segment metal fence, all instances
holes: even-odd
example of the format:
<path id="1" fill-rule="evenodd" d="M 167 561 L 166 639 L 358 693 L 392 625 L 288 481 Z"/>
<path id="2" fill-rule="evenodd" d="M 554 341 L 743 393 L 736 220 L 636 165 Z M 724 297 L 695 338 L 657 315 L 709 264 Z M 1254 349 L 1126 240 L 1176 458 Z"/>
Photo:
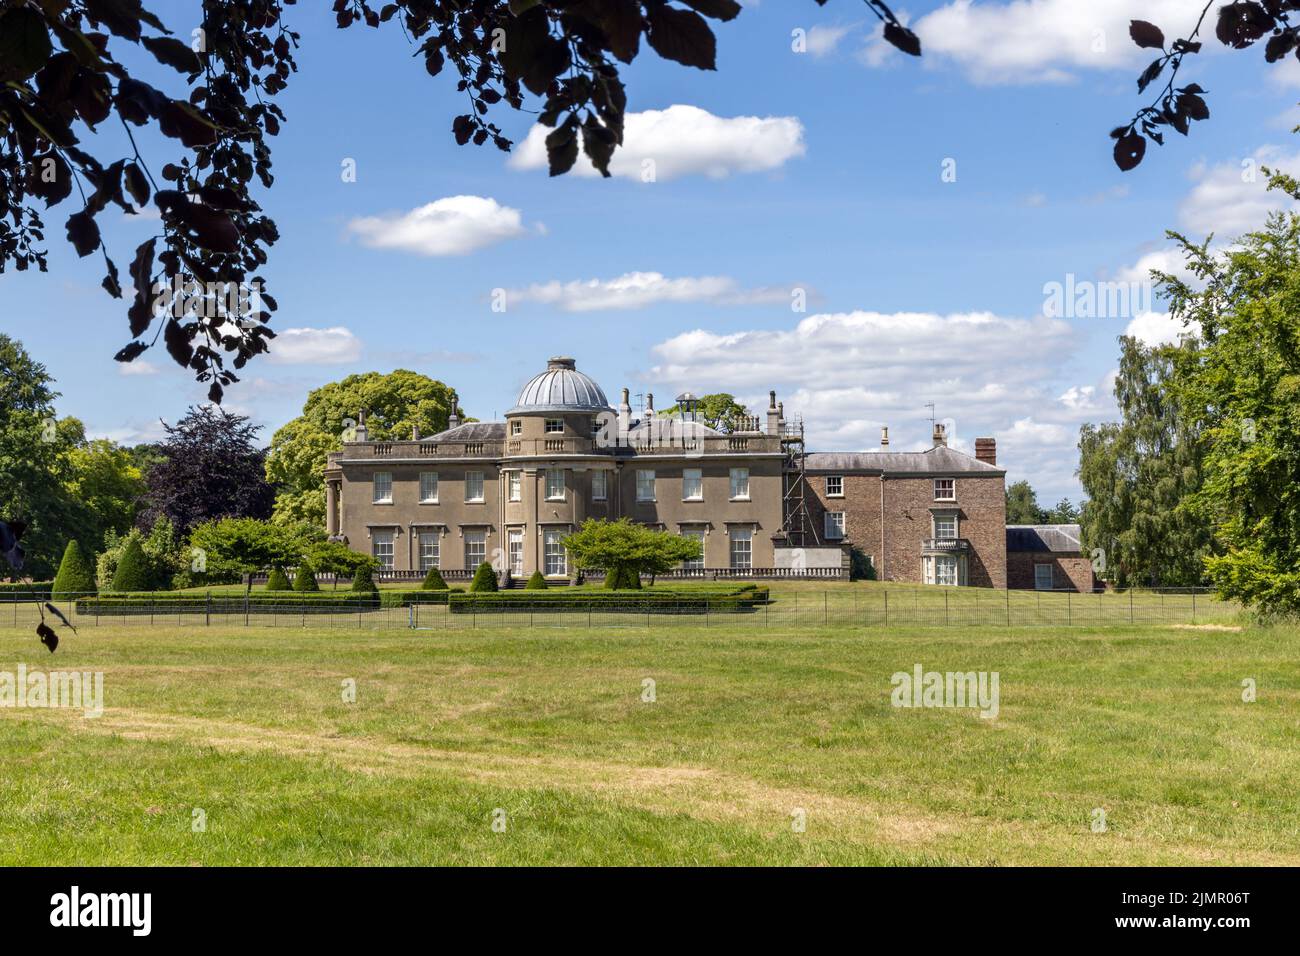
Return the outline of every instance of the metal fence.
<path id="1" fill-rule="evenodd" d="M 313 627 L 346 629 L 468 629 L 514 627 L 602 628 L 627 627 L 857 628 L 1002 626 L 1007 627 L 1061 627 L 1142 624 L 1188 624 L 1225 623 L 1236 619 L 1240 608 L 1217 600 L 1205 589 L 1128 590 L 1091 593 L 879 585 L 836 589 L 783 589 L 777 584 L 766 602 L 737 609 L 734 598 L 691 596 L 684 590 L 680 601 L 640 601 L 634 594 L 591 608 L 565 607 L 562 602 L 532 608 L 504 607 L 487 600 L 452 609 L 443 603 L 380 607 L 373 600 L 344 598 L 329 606 L 254 601 L 244 604 L 243 592 L 194 593 L 179 599 L 140 600 L 126 615 L 118 609 L 79 607 L 75 596 L 58 595 L 49 602 L 79 629 L 131 626 L 207 627 Z M 34 629 L 41 617 L 44 602 L 15 595 L 0 595 L 0 629 Z M 50 610 L 43 610 L 47 620 L 58 628 L 60 623 Z"/>

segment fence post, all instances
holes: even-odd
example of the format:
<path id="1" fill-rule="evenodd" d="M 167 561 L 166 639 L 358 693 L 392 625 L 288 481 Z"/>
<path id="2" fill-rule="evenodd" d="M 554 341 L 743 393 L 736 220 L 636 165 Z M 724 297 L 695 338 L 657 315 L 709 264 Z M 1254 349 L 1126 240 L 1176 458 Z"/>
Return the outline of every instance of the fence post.
<path id="1" fill-rule="evenodd" d="M 205 626 L 210 626 L 211 620 L 211 609 L 212 605 L 210 589 L 206 594 L 205 607 Z"/>
<path id="2" fill-rule="evenodd" d="M 824 600 L 824 626 L 828 624 L 828 592 L 823 592 Z"/>
<path id="3" fill-rule="evenodd" d="M 945 626 L 950 625 L 949 612 L 949 608 L 948 593 L 946 589 L 944 591 L 945 617 Z"/>
<path id="4" fill-rule="evenodd" d="M 246 627 L 249 625 L 249 592 L 246 588 L 244 615 L 245 619 L 244 623 Z"/>
<path id="5" fill-rule="evenodd" d="M 1192 624 L 1195 625 L 1196 621 L 1196 591 L 1194 587 L 1191 592 L 1192 600 Z"/>
<path id="6" fill-rule="evenodd" d="M 884 601 L 884 609 L 885 627 L 888 628 L 889 624 L 889 616 L 888 593 L 887 588 L 883 589 Z"/>
<path id="7" fill-rule="evenodd" d="M 1067 626 L 1072 625 L 1072 609 L 1071 592 L 1067 590 L 1066 592 L 1067 596 Z"/>
<path id="8" fill-rule="evenodd" d="M 1009 584 L 1005 588 L 1006 619 L 1006 626 L 1010 627 L 1010 589 Z"/>
<path id="9" fill-rule="evenodd" d="M 1131 586 L 1128 588 L 1130 608 L 1130 624 L 1134 623 L 1133 590 Z"/>

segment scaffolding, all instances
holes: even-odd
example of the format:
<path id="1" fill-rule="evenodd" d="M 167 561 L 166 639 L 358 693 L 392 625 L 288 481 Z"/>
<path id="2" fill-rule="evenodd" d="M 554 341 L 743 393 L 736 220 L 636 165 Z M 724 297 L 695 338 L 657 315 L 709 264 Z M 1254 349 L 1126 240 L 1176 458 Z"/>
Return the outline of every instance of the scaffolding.
<path id="1" fill-rule="evenodd" d="M 807 455 L 803 420 L 801 415 L 797 421 L 788 423 L 783 420 L 780 425 L 781 446 L 785 455 L 783 473 L 784 488 L 783 503 L 783 523 L 782 532 L 789 546 L 800 547 L 821 545 L 821 541 L 807 508 L 807 483 L 805 471 Z"/>

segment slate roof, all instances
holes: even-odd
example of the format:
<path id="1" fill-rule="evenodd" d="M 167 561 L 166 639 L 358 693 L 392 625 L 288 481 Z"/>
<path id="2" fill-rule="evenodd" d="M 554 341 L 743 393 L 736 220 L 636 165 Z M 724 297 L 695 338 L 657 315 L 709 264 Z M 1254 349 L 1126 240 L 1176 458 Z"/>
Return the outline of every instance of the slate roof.
<path id="1" fill-rule="evenodd" d="M 866 472 L 890 475 L 921 475 L 976 474 L 992 476 L 1005 474 L 1004 470 L 945 446 L 936 446 L 921 452 L 892 452 L 882 451 L 860 452 L 814 452 L 807 455 L 805 466 L 807 470 L 821 472 Z"/>
<path id="2" fill-rule="evenodd" d="M 505 438 L 506 431 L 505 422 L 474 422 L 465 423 L 419 440 L 432 442 L 445 441 L 464 441 L 468 442 L 501 440 Z"/>
<path id="3" fill-rule="evenodd" d="M 1006 551 L 1011 552 L 1060 553 L 1082 552 L 1080 524 L 1046 524 L 1044 525 L 1008 525 L 1006 531 Z"/>

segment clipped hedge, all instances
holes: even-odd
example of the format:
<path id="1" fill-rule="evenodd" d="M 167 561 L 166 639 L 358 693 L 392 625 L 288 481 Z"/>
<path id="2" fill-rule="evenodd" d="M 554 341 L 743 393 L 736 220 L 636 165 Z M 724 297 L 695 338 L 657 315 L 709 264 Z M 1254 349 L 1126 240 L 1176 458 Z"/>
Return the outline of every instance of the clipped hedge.
<path id="1" fill-rule="evenodd" d="M 715 589 L 698 588 L 670 590 L 650 589 L 616 591 L 563 588 L 540 591 L 510 591 L 491 593 L 450 594 L 448 601 L 449 611 L 454 614 L 493 613 L 536 610 L 557 612 L 583 610 L 614 612 L 670 614 L 745 613 L 769 602 L 769 589 L 750 584 L 737 588 Z"/>
<path id="2" fill-rule="evenodd" d="M 380 606 L 386 608 L 403 607 L 414 604 L 446 605 L 450 595 L 464 592 L 464 588 L 452 588 L 443 590 L 384 590 L 380 592 Z"/>
<path id="3" fill-rule="evenodd" d="M 39 582 L 0 582 L 0 598 L 9 596 L 26 598 L 31 597 L 48 598 L 52 589 L 53 581 L 41 581 Z"/>
<path id="4" fill-rule="evenodd" d="M 239 614 L 245 611 L 245 594 L 237 592 L 225 592 L 210 594 L 187 592 L 134 592 L 130 593 L 102 593 L 98 596 L 78 599 L 75 605 L 77 614 L 95 616 L 139 616 L 153 614 Z M 306 593 L 288 592 L 255 592 L 248 595 L 247 606 L 250 611 L 262 613 L 275 609 L 291 613 L 351 613 L 380 607 L 379 593 L 326 592 Z"/>

